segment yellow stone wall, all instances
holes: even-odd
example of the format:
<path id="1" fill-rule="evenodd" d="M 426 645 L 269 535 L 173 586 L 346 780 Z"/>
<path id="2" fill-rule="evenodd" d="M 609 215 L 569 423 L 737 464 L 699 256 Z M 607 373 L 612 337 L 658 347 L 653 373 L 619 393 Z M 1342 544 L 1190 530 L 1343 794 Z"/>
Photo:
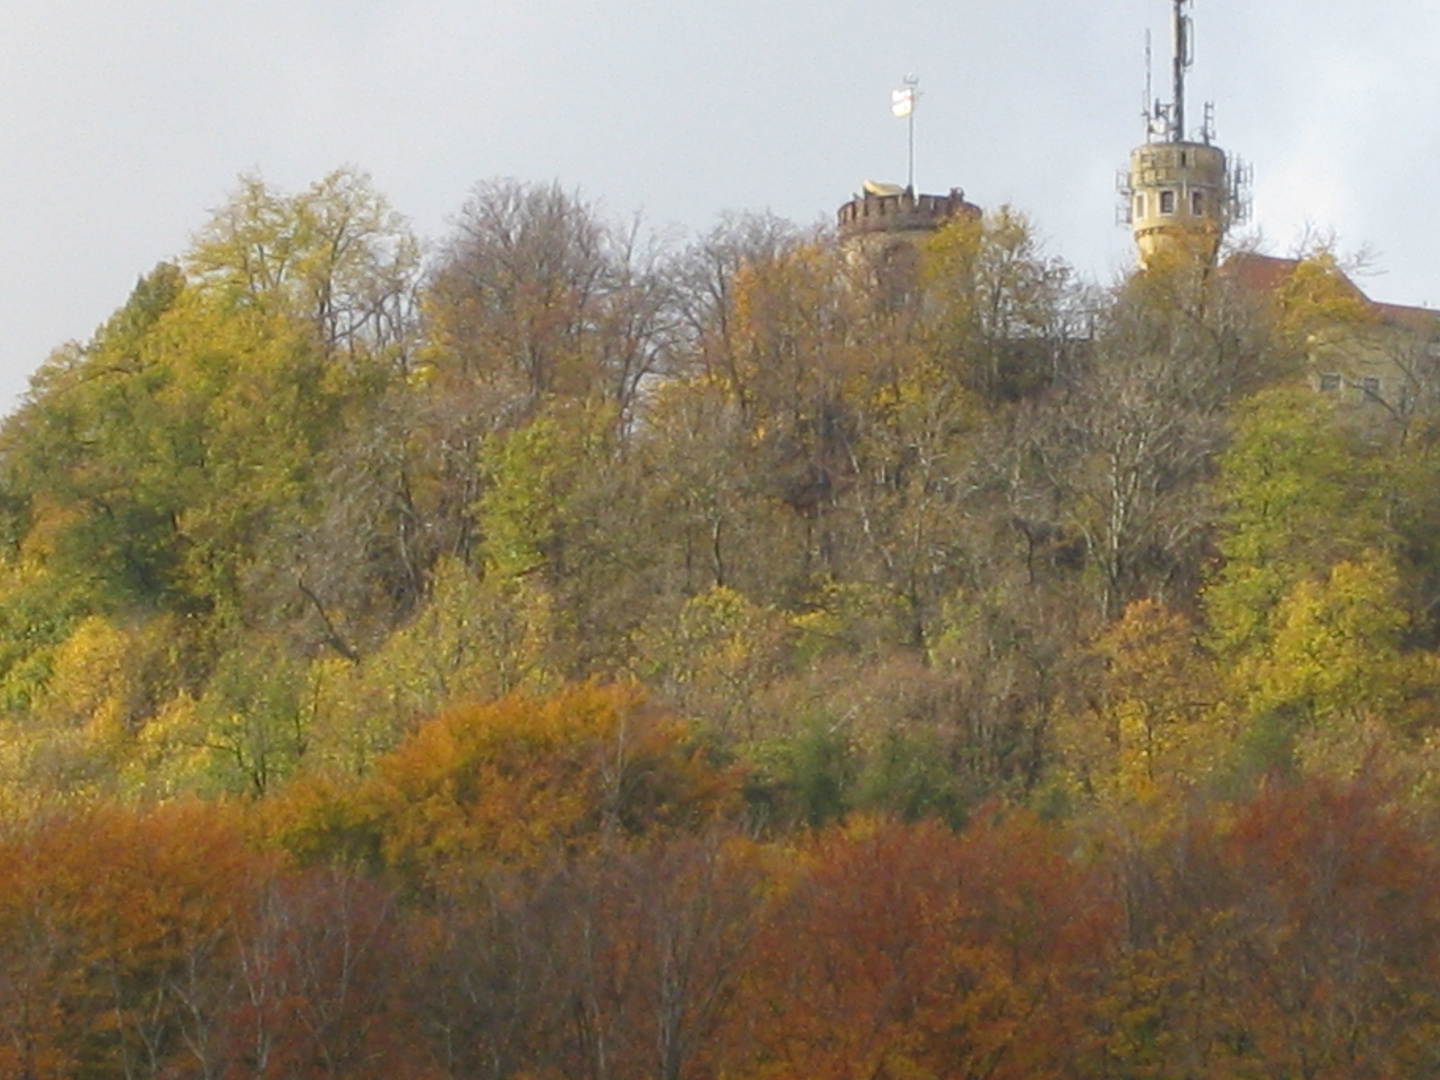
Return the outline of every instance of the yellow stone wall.
<path id="1" fill-rule="evenodd" d="M 1185 142 L 1150 143 L 1132 150 L 1129 175 L 1130 222 L 1142 265 L 1159 253 L 1179 247 L 1178 240 L 1191 247 L 1197 238 L 1210 238 L 1217 246 L 1225 226 L 1229 209 L 1228 162 L 1223 151 L 1209 144 Z"/>

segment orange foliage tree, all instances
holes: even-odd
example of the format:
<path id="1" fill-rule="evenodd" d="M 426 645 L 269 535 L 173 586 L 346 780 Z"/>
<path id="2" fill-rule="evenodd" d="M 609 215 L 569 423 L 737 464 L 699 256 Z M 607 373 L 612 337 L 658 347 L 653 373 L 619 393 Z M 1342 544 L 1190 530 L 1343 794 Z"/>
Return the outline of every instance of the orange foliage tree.
<path id="1" fill-rule="evenodd" d="M 696 828 L 736 806 L 738 775 L 714 764 L 678 718 L 648 704 L 637 686 L 577 684 L 546 698 L 515 695 L 495 702 L 457 707 L 426 724 L 395 751 L 378 762 L 373 777 L 352 790 L 302 786 L 276 813 L 280 843 L 307 860 L 349 853 L 377 860 L 417 886 L 436 886 L 497 864 L 520 865 L 543 862 L 560 853 L 589 850 L 608 840 Z"/>
<path id="2" fill-rule="evenodd" d="M 292 1080 L 426 1077 L 424 1060 L 401 1052 L 410 1029 L 390 974 L 400 966 L 393 904 L 380 886 L 342 870 L 296 873 L 249 845 L 243 822 L 230 807 L 184 803 L 143 811 L 104 806 L 39 822 L 0 838 L 0 1075 L 31 1080 L 198 1077 L 204 1080 Z"/>
<path id="3" fill-rule="evenodd" d="M 216 1075 L 218 1027 L 229 989 L 226 973 L 236 946 L 235 929 L 247 897 L 247 880 L 264 861 L 248 851 L 236 823 L 224 808 L 180 804 L 141 814 L 102 808 L 17 829 L 0 841 L 0 1052 L 0 1074 L 27 1078 L 161 1075 L 162 1067 L 184 1065 L 205 1076 Z"/>
<path id="4" fill-rule="evenodd" d="M 1062 855 L 1056 834 L 1023 817 L 1000 823 L 981 823 L 962 836 L 935 825 L 870 824 L 854 833 L 828 833 L 809 856 L 810 866 L 777 908 L 760 938 L 736 1028 L 727 1033 L 739 1073 L 770 1078 L 983 1077 L 995 1079 L 1060 1075 L 1085 1041 L 1086 1013 L 1114 925 L 1112 910 L 1090 876 Z"/>
<path id="5" fill-rule="evenodd" d="M 1230 814 L 1210 813 L 1184 826 L 1121 874 L 1127 903 L 1127 947 L 1112 976 L 1097 1064 L 1108 1062 L 1109 1075 L 1220 1077 L 1279 1076 L 1329 1080 L 1434 1075 L 1440 1060 L 1435 1048 L 1440 1019 L 1440 867 L 1432 840 L 1361 779 L 1342 786 L 1320 782 L 1272 787 Z"/>

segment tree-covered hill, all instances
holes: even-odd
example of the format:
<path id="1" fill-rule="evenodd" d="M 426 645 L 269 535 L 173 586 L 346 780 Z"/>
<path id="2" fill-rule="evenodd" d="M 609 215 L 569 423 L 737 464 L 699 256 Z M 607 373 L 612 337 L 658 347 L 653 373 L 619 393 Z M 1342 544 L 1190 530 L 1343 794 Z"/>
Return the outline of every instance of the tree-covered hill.
<path id="1" fill-rule="evenodd" d="M 1242 768 L 1292 770 L 1355 739 L 1424 740 L 1432 658 L 1436 547 L 1430 414 L 1378 429 L 1354 424 L 1298 385 L 1307 334 L 1349 317 L 1341 276 L 1319 256 L 1287 291 L 1259 295 L 1233 276 L 1179 259 L 1101 291 L 1042 254 L 1025 219 L 1005 208 L 921 240 L 918 260 L 867 259 L 768 217 L 732 217 L 689 246 L 658 246 L 555 185 L 481 184 L 430 257 L 363 174 L 341 170 L 294 196 L 247 178 L 176 265 L 157 266 L 88 344 L 56 352 L 3 430 L 0 678 L 6 799 L 16 811 L 56 798 L 273 791 L 296 776 L 357 777 L 444 705 L 590 680 L 633 680 L 777 784 L 808 792 L 810 819 L 872 802 L 952 812 L 996 793 L 1096 798 L 1135 771 L 1193 781 Z"/>
<path id="2" fill-rule="evenodd" d="M 1075 280 L 1013 209 L 953 221 L 902 256 L 878 258 L 763 215 L 731 216 L 689 245 L 660 243 L 555 185 L 481 183 L 442 242 L 424 245 L 361 173 L 341 170 L 294 196 L 247 178 L 176 263 L 155 267 L 90 342 L 55 352 L 0 435 L 0 1071 L 23 1077 L 622 1077 L 1434 1076 L 1437 758 L 1440 371 L 1409 352 L 1404 410 L 1337 404 L 1303 377 L 1316 341 L 1374 329 L 1330 255 L 1317 251 L 1274 288 L 1179 255 L 1104 288 Z"/>

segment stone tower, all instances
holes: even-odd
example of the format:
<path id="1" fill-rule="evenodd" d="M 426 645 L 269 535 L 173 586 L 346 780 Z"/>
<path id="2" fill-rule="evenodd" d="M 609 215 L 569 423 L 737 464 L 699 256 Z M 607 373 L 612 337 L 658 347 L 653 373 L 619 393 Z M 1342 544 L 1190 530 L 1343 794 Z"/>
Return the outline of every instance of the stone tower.
<path id="1" fill-rule="evenodd" d="M 914 241 L 935 232 L 955 218 L 980 219 L 982 210 L 965 199 L 962 189 L 952 188 L 946 195 L 916 194 L 912 187 L 866 181 L 859 193 L 837 211 L 837 229 L 842 253 L 851 271 L 868 278 L 867 288 L 887 306 L 897 309 L 914 300 L 920 256 Z"/>
<path id="2" fill-rule="evenodd" d="M 859 249 L 874 253 L 936 230 L 955 216 L 980 217 L 980 208 L 967 201 L 961 189 L 952 188 L 947 195 L 915 194 L 912 188 L 866 181 L 860 193 L 838 209 L 837 216 L 838 231 L 842 243 L 849 250 Z"/>
<path id="3" fill-rule="evenodd" d="M 1227 228 L 1249 216 L 1245 194 L 1249 172 L 1213 143 L 1213 111 L 1208 104 L 1198 138 L 1186 136 L 1185 75 L 1193 60 L 1191 20 L 1184 10 L 1192 0 L 1174 0 L 1173 101 L 1167 104 L 1146 101 L 1146 143 L 1131 151 L 1129 168 L 1118 185 L 1125 200 L 1121 218 L 1131 226 L 1142 267 L 1164 252 L 1190 250 L 1212 259 Z"/>

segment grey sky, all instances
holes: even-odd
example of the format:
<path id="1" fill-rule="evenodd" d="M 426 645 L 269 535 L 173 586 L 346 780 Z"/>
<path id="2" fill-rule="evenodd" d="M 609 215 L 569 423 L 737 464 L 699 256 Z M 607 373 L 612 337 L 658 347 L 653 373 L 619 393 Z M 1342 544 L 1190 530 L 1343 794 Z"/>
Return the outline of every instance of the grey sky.
<path id="1" fill-rule="evenodd" d="M 1169 0 L 791 0 L 610 0 L 55 0 L 6 0 L 0 46 L 0 313 L 0 407 L 7 407 L 46 353 L 68 339 L 83 339 L 124 300 L 138 275 L 179 252 L 247 170 L 293 192 L 342 164 L 358 164 L 425 237 L 438 238 L 476 180 L 503 176 L 575 186 L 618 217 L 640 210 L 652 225 L 704 231 L 722 210 L 768 209 L 804 224 L 827 218 L 865 178 L 904 180 L 905 125 L 889 116 L 889 94 L 907 71 L 921 77 L 917 176 L 925 191 L 961 186 L 984 207 L 1010 202 L 1033 218 L 1050 251 L 1103 281 L 1129 260 L 1129 237 L 1114 224 L 1114 176 L 1141 135 L 1144 30 L 1155 30 L 1158 87 L 1168 46 Z M 1434 52 L 1440 37 L 1440 5 L 1419 1 L 1196 0 L 1197 48 L 1190 107 L 1216 100 L 1220 144 L 1254 164 L 1256 222 L 1274 251 L 1288 251 L 1307 224 L 1337 232 L 1343 248 L 1373 247 L 1382 274 L 1363 282 L 1374 295 L 1400 303 L 1440 302 L 1440 204 L 1429 191 L 1440 148 Z"/>

